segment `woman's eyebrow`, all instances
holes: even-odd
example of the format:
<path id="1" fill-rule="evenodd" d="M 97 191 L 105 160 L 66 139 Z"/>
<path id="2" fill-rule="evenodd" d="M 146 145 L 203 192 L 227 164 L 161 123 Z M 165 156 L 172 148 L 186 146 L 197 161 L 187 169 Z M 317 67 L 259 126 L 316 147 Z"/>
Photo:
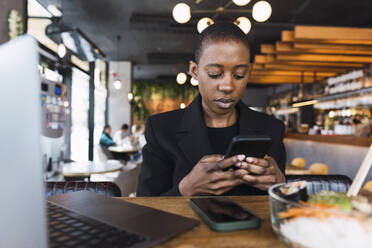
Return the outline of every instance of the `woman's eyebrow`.
<path id="1" fill-rule="evenodd" d="M 215 67 L 222 68 L 224 67 L 220 64 L 208 64 L 204 67 Z"/>
<path id="2" fill-rule="evenodd" d="M 249 68 L 249 65 L 247 64 L 240 64 L 233 67 L 236 69 L 239 68 Z"/>

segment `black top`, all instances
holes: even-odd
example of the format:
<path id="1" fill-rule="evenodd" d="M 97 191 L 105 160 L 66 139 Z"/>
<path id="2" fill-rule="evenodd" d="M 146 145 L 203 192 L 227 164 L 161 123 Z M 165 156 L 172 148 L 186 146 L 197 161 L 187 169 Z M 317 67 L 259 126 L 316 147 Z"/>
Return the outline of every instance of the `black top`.
<path id="1" fill-rule="evenodd" d="M 143 149 L 143 160 L 137 192 L 137 196 L 175 196 L 180 195 L 179 188 L 179 183 L 193 168 L 203 156 L 207 155 L 216 154 L 211 144 L 208 133 L 208 129 L 205 125 L 201 103 L 202 101 L 200 94 L 187 108 L 154 115 L 148 118 L 146 125 L 145 135 L 147 143 Z M 283 142 L 284 130 L 284 126 L 282 122 L 268 115 L 251 110 L 240 101 L 236 106 L 239 112 L 238 131 L 238 135 L 269 135 L 272 139 L 272 145 L 268 154 L 274 158 L 282 172 L 284 173 L 286 160 L 286 155 Z M 261 194 L 265 192 L 246 185 L 236 187 L 225 195 L 246 195 Z"/>
<path id="2" fill-rule="evenodd" d="M 237 136 L 239 132 L 238 124 L 238 120 L 234 125 L 228 127 L 220 128 L 214 128 L 208 127 L 208 134 L 209 138 L 212 148 L 215 153 L 216 154 L 220 154 L 224 155 L 225 154 L 230 143 L 233 137 Z"/>

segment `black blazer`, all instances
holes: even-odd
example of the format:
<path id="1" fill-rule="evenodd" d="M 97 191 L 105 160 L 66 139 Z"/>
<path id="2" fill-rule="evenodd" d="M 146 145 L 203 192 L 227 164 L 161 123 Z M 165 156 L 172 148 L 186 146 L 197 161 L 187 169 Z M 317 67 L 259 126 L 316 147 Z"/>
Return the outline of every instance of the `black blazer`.
<path id="1" fill-rule="evenodd" d="M 205 155 L 213 154 L 212 148 L 209 140 L 207 128 L 205 124 L 201 104 L 201 96 L 199 95 L 194 100 L 186 109 L 167 112 L 151 116 L 146 123 L 145 135 L 147 143 L 143 149 L 143 162 L 138 184 L 137 196 L 179 196 L 180 194 L 178 186 L 179 182 L 188 174 L 201 158 Z M 271 136 L 273 141 L 269 155 L 275 159 L 284 175 L 286 159 L 285 149 L 283 144 L 284 126 L 282 122 L 266 114 L 254 111 L 248 108 L 245 104 L 240 101 L 237 105 L 239 112 L 239 134 L 245 135 L 250 134 L 266 134 Z M 267 193 L 246 185 L 240 185 L 227 192 L 226 195 L 238 195 L 263 194 Z"/>

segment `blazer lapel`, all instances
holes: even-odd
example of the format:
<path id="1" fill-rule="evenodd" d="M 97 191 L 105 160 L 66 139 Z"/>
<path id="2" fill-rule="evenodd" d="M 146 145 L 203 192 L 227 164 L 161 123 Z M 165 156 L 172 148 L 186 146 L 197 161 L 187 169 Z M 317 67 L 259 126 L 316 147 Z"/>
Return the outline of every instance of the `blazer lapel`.
<path id="1" fill-rule="evenodd" d="M 208 131 L 204 121 L 201 104 L 201 97 L 199 94 L 195 99 L 185 110 L 185 111 L 179 132 L 178 141 L 178 145 L 190 162 L 190 166 L 194 166 L 204 155 L 212 154 L 213 153 L 209 139 L 208 135 Z"/>

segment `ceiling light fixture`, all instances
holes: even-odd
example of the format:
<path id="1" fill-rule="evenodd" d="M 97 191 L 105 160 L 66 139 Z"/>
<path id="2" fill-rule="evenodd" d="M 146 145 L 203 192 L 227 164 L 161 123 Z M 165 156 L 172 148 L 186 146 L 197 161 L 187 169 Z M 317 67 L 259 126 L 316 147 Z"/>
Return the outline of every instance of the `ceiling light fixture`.
<path id="1" fill-rule="evenodd" d="M 250 1 L 251 0 L 232 0 L 234 4 L 238 5 L 239 6 L 243 6 L 247 5 Z"/>
<path id="2" fill-rule="evenodd" d="M 203 17 L 205 18 L 200 19 L 197 24 L 197 29 L 200 34 L 205 28 L 207 28 L 210 24 L 211 26 L 214 22 L 213 19 L 212 19 L 208 17 Z"/>
<path id="3" fill-rule="evenodd" d="M 255 3 L 252 9 L 252 17 L 258 22 L 264 22 L 269 19 L 272 13 L 272 9 L 270 4 L 268 2 L 264 1 L 260 1 L 256 3 Z"/>
<path id="4" fill-rule="evenodd" d="M 119 64 L 119 44 L 121 37 L 119 34 L 117 37 L 117 62 L 116 60 L 117 66 L 117 72 L 112 74 L 114 75 L 113 87 L 117 90 L 121 89 L 122 85 L 122 83 L 120 79 L 118 78 Z"/>
<path id="5" fill-rule="evenodd" d="M 131 101 L 133 100 L 134 96 L 132 92 L 129 92 L 128 95 L 128 100 Z"/>
<path id="6" fill-rule="evenodd" d="M 204 15 L 214 15 L 211 17 L 204 17 L 199 20 L 197 24 L 197 29 L 200 34 L 205 28 L 214 23 L 217 18 L 221 15 L 229 16 L 233 15 L 252 14 L 253 19 L 259 22 L 264 22 L 268 20 L 272 14 L 272 10 L 271 6 L 268 2 L 264 1 L 260 1 L 254 4 L 253 9 L 244 9 L 228 8 L 233 4 L 240 6 L 244 6 L 248 4 L 251 0 L 229 0 L 225 5 L 216 7 L 215 9 L 193 10 L 185 3 L 179 3 L 174 6 L 172 13 L 173 17 L 175 21 L 181 24 L 187 23 L 191 18 L 191 14 Z M 248 18 L 244 16 L 239 16 L 236 20 L 232 21 L 237 25 L 243 30 L 245 34 L 248 34 L 251 29 L 252 24 Z M 198 0 L 194 3 L 199 4 L 203 0 Z"/>
<path id="7" fill-rule="evenodd" d="M 177 83 L 181 85 L 185 83 L 187 79 L 187 75 L 185 73 L 181 72 L 179 74 L 178 72 L 176 79 Z"/>
<path id="8" fill-rule="evenodd" d="M 184 109 L 186 107 L 185 103 L 181 103 L 180 106 L 181 109 Z"/>
<path id="9" fill-rule="evenodd" d="M 234 25 L 235 24 L 246 34 L 248 34 L 251 29 L 251 23 L 249 19 L 245 17 L 239 17 L 234 21 Z"/>
<path id="10" fill-rule="evenodd" d="M 191 15 L 190 8 L 187 4 L 184 3 L 180 3 L 176 5 L 175 6 L 172 13 L 175 20 L 179 23 L 186 23 L 191 19 Z"/>
<path id="11" fill-rule="evenodd" d="M 117 90 L 121 89 L 122 85 L 122 83 L 120 79 L 115 79 L 113 82 L 113 87 Z"/>

